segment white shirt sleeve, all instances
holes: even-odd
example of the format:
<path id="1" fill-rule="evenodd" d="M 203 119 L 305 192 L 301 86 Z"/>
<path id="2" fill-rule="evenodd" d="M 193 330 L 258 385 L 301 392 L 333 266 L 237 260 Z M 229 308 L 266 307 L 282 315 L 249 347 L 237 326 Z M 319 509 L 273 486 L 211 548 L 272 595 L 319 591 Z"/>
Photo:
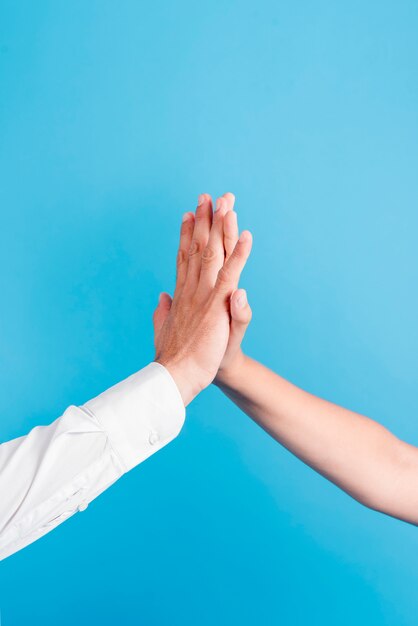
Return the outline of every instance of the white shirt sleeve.
<path id="1" fill-rule="evenodd" d="M 44 535 L 76 512 L 84 510 L 90 502 L 126 472 L 174 439 L 181 429 L 185 418 L 185 408 L 178 388 L 168 371 L 159 363 L 152 363 L 80 407 L 71 406 L 49 426 L 36 427 L 28 435 L 0 444 L 0 561 Z"/>

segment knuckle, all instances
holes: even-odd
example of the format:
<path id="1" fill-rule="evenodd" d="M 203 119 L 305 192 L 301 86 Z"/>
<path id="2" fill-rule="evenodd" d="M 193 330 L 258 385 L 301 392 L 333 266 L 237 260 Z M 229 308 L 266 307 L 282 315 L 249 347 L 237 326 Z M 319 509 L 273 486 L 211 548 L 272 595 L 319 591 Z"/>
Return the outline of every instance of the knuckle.
<path id="1" fill-rule="evenodd" d="M 243 253 L 242 248 L 238 245 L 236 245 L 233 250 L 231 254 L 232 261 L 234 262 L 238 261 L 243 258 Z"/>
<path id="2" fill-rule="evenodd" d="M 187 260 L 188 255 L 187 254 L 183 249 L 180 249 L 177 254 L 177 258 L 176 262 L 177 268 L 178 269 L 184 265 L 184 264 Z"/>
<path id="3" fill-rule="evenodd" d="M 206 246 L 203 251 L 202 258 L 202 263 L 206 263 L 204 264 L 211 263 L 214 259 L 216 255 L 216 254 L 213 248 L 209 246 Z"/>
<path id="4" fill-rule="evenodd" d="M 189 256 L 193 256 L 200 253 L 202 248 L 201 244 L 198 240 L 194 239 L 192 242 L 189 250 L 188 253 Z"/>
<path id="5" fill-rule="evenodd" d="M 219 286 L 226 285 L 228 285 L 231 281 L 231 274 L 229 270 L 224 266 L 219 271 L 217 277 L 217 279 Z"/>

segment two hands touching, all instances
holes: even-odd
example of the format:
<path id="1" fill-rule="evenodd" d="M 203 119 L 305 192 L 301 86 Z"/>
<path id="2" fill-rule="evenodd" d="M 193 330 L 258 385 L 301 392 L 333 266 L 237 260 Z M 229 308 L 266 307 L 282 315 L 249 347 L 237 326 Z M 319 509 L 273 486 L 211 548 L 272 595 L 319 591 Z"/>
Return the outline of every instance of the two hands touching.
<path id="1" fill-rule="evenodd" d="M 154 313 L 155 361 L 81 406 L 72 405 L 50 425 L 32 429 L 27 435 L 0 444 L 0 560 L 38 539 L 76 512 L 85 510 L 87 504 L 123 475 L 176 437 L 184 422 L 185 406 L 213 381 L 222 392 L 277 441 L 310 466 L 367 506 L 418 525 L 418 448 L 399 439 L 375 421 L 310 394 L 294 385 L 242 352 L 241 343 L 252 316 L 245 290 L 239 288 L 240 276 L 251 252 L 252 238 L 248 230 L 239 234 L 233 194 L 227 193 L 217 199 L 214 212 L 210 196 L 202 193 L 195 213 L 185 213 L 182 224 L 177 264 L 177 276 L 173 298 L 164 292 Z"/>
<path id="2" fill-rule="evenodd" d="M 72 405 L 50 425 L 34 428 L 26 435 L 0 444 L 0 561 L 46 534 L 78 511 L 84 511 L 89 503 L 124 474 L 173 440 L 181 430 L 185 415 L 185 405 L 213 381 L 221 385 L 224 377 L 242 361 L 241 340 L 251 317 L 244 290 L 237 288 L 240 276 L 251 251 L 252 237 L 246 230 L 239 235 L 233 195 L 228 193 L 217 200 L 215 212 L 208 194 L 200 195 L 196 214 L 186 213 L 182 222 L 175 292 L 172 299 L 167 293 L 162 294 L 154 316 L 156 360 L 80 406 Z"/>
<path id="3" fill-rule="evenodd" d="M 234 210 L 235 196 L 231 193 L 226 193 L 217 199 L 214 211 L 211 197 L 207 194 L 199 195 L 196 213 L 188 212 L 184 214 L 181 227 L 179 248 L 177 256 L 177 275 L 173 299 L 168 293 L 162 293 L 153 317 L 156 355 L 155 360 L 166 367 L 177 384 L 185 405 L 189 404 L 193 398 L 212 382 L 221 384 L 231 370 L 238 367 L 242 359 L 241 342 L 251 318 L 251 310 L 244 290 L 238 288 L 240 276 L 250 254 L 252 245 L 252 236 L 248 230 L 239 234 L 237 216 Z"/>

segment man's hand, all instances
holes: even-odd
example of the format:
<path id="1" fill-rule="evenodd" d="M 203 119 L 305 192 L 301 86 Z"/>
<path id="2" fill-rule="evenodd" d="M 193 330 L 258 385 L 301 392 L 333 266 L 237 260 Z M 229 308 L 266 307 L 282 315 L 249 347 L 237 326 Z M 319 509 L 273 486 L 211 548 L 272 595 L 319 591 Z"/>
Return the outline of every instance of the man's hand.
<path id="1" fill-rule="evenodd" d="M 226 214 L 236 215 L 231 211 L 234 199 L 233 194 L 226 194 L 218 199 L 215 213 L 212 212 L 212 202 L 209 194 L 202 194 L 199 199 L 196 215 L 187 212 L 183 218 L 177 262 L 177 281 L 173 299 L 166 293 L 161 294 L 159 303 L 154 313 L 155 346 L 156 350 L 155 360 L 166 367 L 176 382 L 186 405 L 202 390 L 212 382 L 217 374 L 229 342 L 231 296 L 237 288 L 240 275 L 251 251 L 252 237 L 250 232 L 244 230 L 239 237 L 236 231 L 228 242 L 228 254 L 225 245 L 227 234 L 224 223 Z"/>

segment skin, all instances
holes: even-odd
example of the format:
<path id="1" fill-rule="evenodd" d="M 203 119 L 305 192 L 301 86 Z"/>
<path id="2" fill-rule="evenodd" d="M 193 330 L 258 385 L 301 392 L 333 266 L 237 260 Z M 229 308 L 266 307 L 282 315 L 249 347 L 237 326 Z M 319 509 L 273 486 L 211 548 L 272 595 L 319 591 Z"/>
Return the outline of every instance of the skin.
<path id="1" fill-rule="evenodd" d="M 237 289 L 239 275 L 249 251 L 247 247 L 226 285 L 222 279 L 222 306 L 213 303 L 216 291 L 214 274 L 204 279 L 205 287 L 196 290 L 199 259 L 185 261 L 181 252 L 178 286 L 180 302 L 179 311 L 180 328 L 174 332 L 177 341 L 185 343 L 185 350 L 204 358 L 195 346 L 198 342 L 197 327 L 206 334 L 205 350 L 209 350 L 211 356 L 205 362 L 208 375 L 202 377 L 205 385 L 211 379 L 226 395 L 276 440 L 314 469 L 366 506 L 411 523 L 418 524 L 418 449 L 399 439 L 375 421 L 310 394 L 287 381 L 242 352 L 241 343 L 251 318 L 251 311 L 244 289 Z M 231 259 L 231 251 L 236 249 L 238 234 L 232 194 L 226 194 L 221 201 L 222 210 L 224 259 Z M 207 293 L 203 299 L 205 310 L 217 312 L 203 315 L 198 307 L 192 310 L 190 291 Z M 183 233 L 180 249 L 185 250 L 195 235 L 190 236 L 191 222 L 186 229 L 189 234 Z M 209 241 L 209 226 L 206 221 L 204 228 L 195 226 L 197 236 Z M 217 231 L 216 240 L 216 267 L 220 266 L 222 255 L 219 249 L 219 231 Z M 186 288 L 188 271 L 187 263 L 192 263 L 193 282 Z M 194 358 L 194 367 L 201 367 L 198 359 Z M 164 295 L 165 306 L 169 307 L 169 299 Z M 159 343 L 164 342 L 163 336 L 159 335 Z M 196 322 L 192 321 L 193 314 L 197 316 Z M 174 333 L 172 327 L 165 332 Z M 215 372 L 216 362 L 220 365 Z"/>
<path id="2" fill-rule="evenodd" d="M 234 362 L 217 377 L 216 383 L 225 394 L 275 439 L 307 464 L 366 506 L 413 524 L 418 524 L 418 449 L 399 439 L 375 421 L 310 394 L 282 378 L 258 362 L 241 353 Z"/>
<path id="3" fill-rule="evenodd" d="M 231 298 L 235 300 L 234 293 L 237 289 L 239 278 L 251 251 L 252 237 L 250 232 L 244 230 L 239 237 L 236 215 L 233 211 L 234 195 L 228 193 L 218 199 L 214 213 L 211 198 L 207 193 L 200 196 L 195 214 L 188 212 L 183 217 L 177 261 L 177 273 L 175 290 L 173 298 L 167 293 L 163 293 L 153 316 L 156 354 L 154 359 L 166 367 L 174 379 L 180 391 L 185 405 L 213 381 L 222 364 L 225 353 L 229 345 L 231 332 L 230 316 Z"/>

